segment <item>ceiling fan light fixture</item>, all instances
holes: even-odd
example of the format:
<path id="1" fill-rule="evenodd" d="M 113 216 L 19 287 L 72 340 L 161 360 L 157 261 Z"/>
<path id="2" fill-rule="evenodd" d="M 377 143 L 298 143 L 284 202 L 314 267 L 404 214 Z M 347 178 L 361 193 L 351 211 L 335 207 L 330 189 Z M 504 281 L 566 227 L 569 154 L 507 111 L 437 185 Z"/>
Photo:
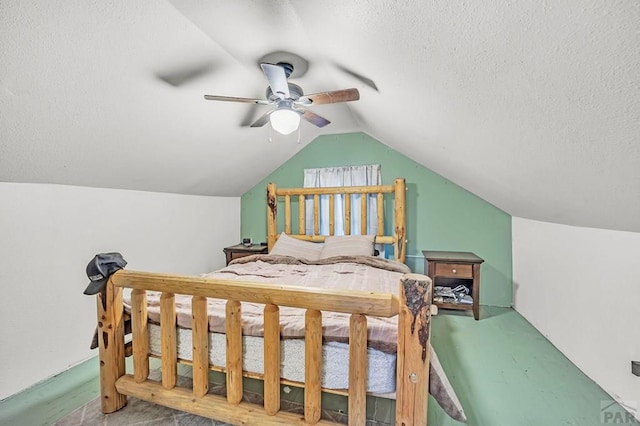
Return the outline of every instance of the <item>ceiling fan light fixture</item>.
<path id="1" fill-rule="evenodd" d="M 287 135 L 295 131 L 299 127 L 300 123 L 300 115 L 296 112 L 290 109 L 282 108 L 284 109 L 279 109 L 270 114 L 270 121 L 272 128 L 280 134 Z"/>

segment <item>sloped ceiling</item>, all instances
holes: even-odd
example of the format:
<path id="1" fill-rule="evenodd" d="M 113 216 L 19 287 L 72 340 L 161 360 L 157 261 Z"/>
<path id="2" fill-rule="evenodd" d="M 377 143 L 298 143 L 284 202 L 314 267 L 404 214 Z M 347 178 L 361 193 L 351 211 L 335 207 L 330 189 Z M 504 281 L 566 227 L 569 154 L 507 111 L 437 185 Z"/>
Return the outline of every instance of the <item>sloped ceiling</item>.
<path id="1" fill-rule="evenodd" d="M 363 131 L 511 214 L 525 218 L 576 225 L 640 232 L 640 2 L 630 1 L 393 1 L 130 1 L 86 0 L 51 2 L 9 0 L 0 2 L 0 181 L 39 182 L 208 195 L 240 195 L 319 135 Z M 267 83 L 258 65 L 260 58 L 273 51 L 294 52 L 310 64 L 305 75 L 293 80 L 309 93 L 353 87 L 360 89 L 360 102 L 316 106 L 313 110 L 333 122 L 321 130 L 303 122 L 298 143 L 296 134 L 284 137 L 265 128 L 246 127 L 269 107 L 203 100 L 204 94 L 263 98 Z"/>

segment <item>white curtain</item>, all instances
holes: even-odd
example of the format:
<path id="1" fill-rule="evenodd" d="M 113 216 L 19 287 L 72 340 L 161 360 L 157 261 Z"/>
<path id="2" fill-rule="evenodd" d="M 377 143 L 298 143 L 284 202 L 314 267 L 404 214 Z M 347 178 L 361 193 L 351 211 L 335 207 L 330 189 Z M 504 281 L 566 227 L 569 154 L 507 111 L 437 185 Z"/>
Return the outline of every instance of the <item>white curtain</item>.
<path id="1" fill-rule="evenodd" d="M 304 187 L 329 187 L 382 185 L 381 165 L 364 165 L 362 166 L 352 166 L 308 169 L 304 169 Z M 334 196 L 334 212 L 329 212 L 329 203 L 327 194 L 320 197 L 320 235 L 329 235 L 329 215 L 334 214 L 334 235 L 345 235 L 344 222 L 344 201 L 343 196 Z M 351 195 L 351 235 L 359 235 L 361 227 L 361 208 L 360 195 Z M 377 197 L 368 195 L 367 208 L 367 234 L 377 234 Z M 306 203 L 305 219 L 306 235 L 313 235 L 314 231 L 313 212 L 313 198 L 307 198 Z"/>

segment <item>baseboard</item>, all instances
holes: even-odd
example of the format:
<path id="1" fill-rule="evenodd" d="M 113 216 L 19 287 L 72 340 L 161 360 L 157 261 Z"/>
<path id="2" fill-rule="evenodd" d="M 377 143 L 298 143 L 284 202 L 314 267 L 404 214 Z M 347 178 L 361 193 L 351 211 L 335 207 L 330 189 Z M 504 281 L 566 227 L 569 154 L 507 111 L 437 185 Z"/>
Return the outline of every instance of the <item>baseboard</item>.
<path id="1" fill-rule="evenodd" d="M 0 425 L 50 425 L 58 420 L 99 395 L 99 382 L 98 359 L 94 357 L 30 387 L 18 393 L 0 401 Z"/>

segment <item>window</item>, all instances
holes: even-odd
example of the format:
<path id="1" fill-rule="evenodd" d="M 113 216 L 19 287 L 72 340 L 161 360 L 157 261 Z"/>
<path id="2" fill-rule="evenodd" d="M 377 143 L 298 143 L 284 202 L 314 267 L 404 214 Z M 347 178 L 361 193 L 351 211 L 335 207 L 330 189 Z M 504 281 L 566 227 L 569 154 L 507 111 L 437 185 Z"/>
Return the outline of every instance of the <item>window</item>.
<path id="1" fill-rule="evenodd" d="M 329 187 L 382 185 L 381 165 L 364 165 L 362 166 L 352 166 L 308 169 L 304 169 L 304 187 Z M 344 196 L 335 196 L 334 201 L 334 235 L 345 235 L 344 222 Z M 361 210 L 360 194 L 351 196 L 351 223 L 350 235 L 359 235 L 361 226 Z M 369 196 L 367 203 L 367 234 L 377 234 L 377 200 L 375 196 Z M 329 198 L 326 194 L 320 197 L 320 224 L 319 235 L 329 235 Z M 313 208 L 313 198 L 306 199 L 305 224 L 305 234 L 314 235 Z"/>

